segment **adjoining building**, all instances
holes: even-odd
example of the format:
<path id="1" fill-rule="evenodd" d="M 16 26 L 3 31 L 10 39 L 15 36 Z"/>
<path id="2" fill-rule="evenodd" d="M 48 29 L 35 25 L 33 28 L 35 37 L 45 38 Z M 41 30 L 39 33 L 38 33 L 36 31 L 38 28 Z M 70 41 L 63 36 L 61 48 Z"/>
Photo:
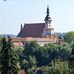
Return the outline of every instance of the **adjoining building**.
<path id="1" fill-rule="evenodd" d="M 63 39 L 61 38 L 59 39 L 56 34 L 55 35 L 54 28 L 52 26 L 52 20 L 50 16 L 49 8 L 47 5 L 47 10 L 45 20 L 44 19 L 45 23 L 29 23 L 27 24 L 25 23 L 23 28 L 21 24 L 21 29 L 19 33 L 16 38 L 13 38 L 12 41 L 14 44 L 14 45 L 19 46 L 23 45 L 23 42 L 34 40 L 32 41 L 38 41 L 36 42 L 42 46 L 45 44 L 50 43 L 58 43 L 59 41 L 63 42 Z"/>

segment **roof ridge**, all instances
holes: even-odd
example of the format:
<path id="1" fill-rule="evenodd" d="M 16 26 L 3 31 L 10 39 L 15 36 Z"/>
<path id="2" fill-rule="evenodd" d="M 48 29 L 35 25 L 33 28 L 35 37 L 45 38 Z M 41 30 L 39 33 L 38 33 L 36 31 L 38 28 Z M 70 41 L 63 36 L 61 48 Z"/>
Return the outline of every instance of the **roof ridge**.
<path id="1" fill-rule="evenodd" d="M 30 25 L 41 24 L 46 24 L 44 23 L 25 23 L 25 25 L 29 25 L 32 24 Z"/>

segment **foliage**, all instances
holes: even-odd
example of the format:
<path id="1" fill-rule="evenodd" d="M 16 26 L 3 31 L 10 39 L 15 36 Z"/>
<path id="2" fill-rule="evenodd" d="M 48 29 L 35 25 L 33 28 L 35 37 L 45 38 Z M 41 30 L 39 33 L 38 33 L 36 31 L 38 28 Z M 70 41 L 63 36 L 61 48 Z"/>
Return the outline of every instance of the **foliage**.
<path id="1" fill-rule="evenodd" d="M 69 71 L 70 71 L 69 66 L 67 61 L 65 61 L 65 62 L 59 59 L 56 59 L 51 62 L 51 67 L 50 65 L 46 66 L 42 66 L 40 69 L 43 73 L 44 74 L 70 74 Z M 38 70 L 37 69 L 37 71 L 38 71 Z"/>
<path id="2" fill-rule="evenodd" d="M 71 54 L 69 60 L 69 64 L 71 71 L 70 69 L 71 74 L 73 74 L 74 72 L 74 45 L 73 43 L 71 47 L 72 49 Z"/>
<path id="3" fill-rule="evenodd" d="M 31 68 L 34 70 L 36 67 L 37 62 L 35 56 L 31 57 L 33 56 L 29 56 L 28 59 L 30 69 Z"/>
<path id="4" fill-rule="evenodd" d="M 21 59 L 20 57 L 21 61 L 21 63 L 24 59 L 28 61 L 30 60 L 28 60 L 30 56 L 33 57 L 34 56 L 35 57 L 37 61 L 36 65 L 39 66 L 45 66 L 49 64 L 49 62 L 50 62 L 56 58 L 57 60 L 59 58 L 63 60 L 68 60 L 69 57 L 71 53 L 71 49 L 69 44 L 68 43 L 60 44 L 61 45 L 57 44 L 45 44 L 44 46 L 40 46 L 36 43 L 38 42 L 30 41 L 26 43 L 22 54 L 21 55 Z M 60 49 L 59 50 L 59 48 L 60 48 Z"/>
<path id="5" fill-rule="evenodd" d="M 36 41 L 28 41 L 30 42 L 26 42 L 23 53 L 24 58 L 25 57 L 27 57 L 31 55 L 32 56 L 35 51 L 38 50 L 39 45 L 38 45 Z"/>
<path id="6" fill-rule="evenodd" d="M 70 32 L 68 32 L 64 34 L 64 40 L 69 43 L 72 42 L 74 42 L 74 31 Z"/>
<path id="7" fill-rule="evenodd" d="M 27 73 L 29 71 L 27 70 L 31 68 L 33 72 L 35 70 L 37 65 L 36 66 L 37 62 L 36 59 L 34 55 L 34 51 L 35 53 L 36 49 L 37 51 L 39 46 L 36 41 L 28 41 L 30 42 L 26 42 L 23 52 L 21 55 L 21 59 L 20 57 L 21 61 L 20 65 L 21 63 L 21 68 L 22 68 L 26 70 Z"/>
<path id="8" fill-rule="evenodd" d="M 37 65 L 36 64 L 37 62 L 35 56 L 31 57 L 33 56 L 31 56 L 27 57 L 27 58 L 22 60 L 21 67 L 23 70 L 24 68 L 27 73 L 29 68 L 30 69 L 33 71 L 36 69 Z"/>
<path id="9" fill-rule="evenodd" d="M 30 67 L 27 72 L 29 74 L 34 74 L 34 72 Z"/>
<path id="10" fill-rule="evenodd" d="M 69 60 L 70 61 L 74 61 L 74 44 L 72 44 L 71 47 L 72 48 L 71 53 Z"/>
<path id="11" fill-rule="evenodd" d="M 12 69 L 12 73 L 13 71 L 17 72 L 13 74 L 17 74 L 18 68 L 20 68 L 20 67 L 25 70 L 27 74 L 34 74 L 34 71 L 39 67 L 41 67 L 41 69 L 43 72 L 43 74 L 69 74 L 69 66 L 67 61 L 68 61 L 72 62 L 70 61 L 74 60 L 74 45 L 73 38 L 74 40 L 72 32 L 70 32 L 70 36 L 69 37 L 67 33 L 65 33 L 64 37 L 66 42 L 65 43 L 61 44 L 46 44 L 43 46 L 39 46 L 36 41 L 31 41 L 24 43 L 24 47 L 14 47 L 14 49 L 11 43 L 11 39 L 9 38 L 6 39 L 5 37 L 5 40 L 4 38 L 0 38 L 0 58 L 4 60 L 0 60 L 1 61 L 0 66 L 0 71 L 1 69 L 3 70 L 2 66 L 3 68 L 4 66 L 3 63 L 6 64 L 5 68 L 4 68 L 5 70 L 5 74 L 6 74 L 7 71 L 10 74 L 11 69 Z M 69 40 L 67 41 L 66 41 L 66 37 Z M 7 70 L 9 66 L 10 69 L 8 70 Z M 4 40 L 5 41 L 1 41 L 3 40 L 4 39 Z M 54 59 L 59 59 L 57 60 L 56 60 Z M 20 64 L 21 66 L 18 65 Z M 58 60 L 60 59 L 62 60 Z M 11 66 L 12 64 L 12 68 Z"/>
<path id="12" fill-rule="evenodd" d="M 65 44 L 60 45 L 59 55 L 60 59 L 67 60 L 68 60 L 71 54 L 71 48 L 69 44 L 67 43 L 63 43 Z"/>
<path id="13" fill-rule="evenodd" d="M 14 51 L 17 55 L 17 59 L 19 64 L 21 63 L 21 56 L 23 52 L 24 48 L 22 47 L 14 47 Z"/>
<path id="14" fill-rule="evenodd" d="M 51 74 L 51 67 L 47 66 L 42 66 L 41 69 L 42 67 L 43 74 Z"/>
<path id="15" fill-rule="evenodd" d="M 1 74 L 18 74 L 18 70 L 19 70 L 18 66 L 17 57 L 13 49 L 11 41 L 11 38 L 7 37 L 9 38 L 3 38 L 1 41 L 1 56 L 0 54 L 1 60 Z"/>
<path id="16" fill-rule="evenodd" d="M 56 59 L 59 58 L 63 60 L 68 60 L 69 57 L 71 53 L 71 49 L 69 45 L 66 43 L 62 44 L 60 44 L 60 48 L 59 50 L 59 45 L 57 44 L 46 44 L 46 45 L 42 47 L 42 46 L 38 49 L 40 50 L 35 51 L 34 54 L 37 59 L 38 63 L 38 66 L 46 65 L 50 64 L 48 63 L 50 62 L 56 58 Z"/>
<path id="17" fill-rule="evenodd" d="M 14 47 L 15 54 L 16 53 L 19 57 L 23 52 L 24 48 L 22 47 Z"/>
<path id="18" fill-rule="evenodd" d="M 0 74 L 1 74 L 1 37 L 0 39 Z"/>
<path id="19" fill-rule="evenodd" d="M 21 68 L 25 69 L 26 71 L 26 73 L 31 73 L 35 71 L 37 67 L 42 67 L 43 74 L 67 74 L 69 69 L 68 62 L 65 61 L 69 61 L 68 60 L 71 54 L 71 45 L 67 44 L 69 43 L 57 44 L 46 44 L 43 46 L 39 46 L 36 41 L 28 41 L 30 42 L 26 42 L 26 43 L 24 46 L 23 54 L 22 52 L 20 59 L 21 57 Z M 63 61 L 58 60 L 54 60 L 56 59 L 60 59 Z"/>
<path id="20" fill-rule="evenodd" d="M 52 61 L 51 65 L 52 63 L 51 68 L 51 72 L 52 70 L 51 74 L 69 74 L 69 69 L 70 71 L 69 67 L 68 62 L 60 61 L 59 59 L 57 60 Z"/>
<path id="21" fill-rule="evenodd" d="M 22 60 L 21 64 L 21 68 L 25 70 L 26 74 L 29 67 L 28 66 L 28 61 L 24 59 L 25 60 Z"/>
<path id="22" fill-rule="evenodd" d="M 72 44 L 72 52 L 71 52 L 73 56 L 74 54 L 74 44 Z"/>

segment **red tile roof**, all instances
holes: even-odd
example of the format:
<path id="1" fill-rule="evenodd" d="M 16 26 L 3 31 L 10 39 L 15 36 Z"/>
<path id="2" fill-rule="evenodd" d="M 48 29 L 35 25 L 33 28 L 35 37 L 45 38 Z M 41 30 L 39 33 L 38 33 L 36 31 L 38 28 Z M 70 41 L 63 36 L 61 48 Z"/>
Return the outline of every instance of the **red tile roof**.
<path id="1" fill-rule="evenodd" d="M 23 28 L 19 33 L 17 36 L 18 37 L 41 37 L 41 36 L 43 32 L 44 26 L 45 28 L 45 23 L 34 23 L 30 24 L 25 24 Z"/>

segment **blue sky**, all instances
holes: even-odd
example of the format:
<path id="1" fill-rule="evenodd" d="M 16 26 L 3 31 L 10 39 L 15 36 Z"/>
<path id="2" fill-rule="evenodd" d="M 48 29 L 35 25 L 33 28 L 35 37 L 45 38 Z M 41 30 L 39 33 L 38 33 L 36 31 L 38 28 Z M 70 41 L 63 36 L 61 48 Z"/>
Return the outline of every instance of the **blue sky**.
<path id="1" fill-rule="evenodd" d="M 50 11 L 50 15 L 52 19 L 53 27 L 54 25 L 55 32 L 63 32 L 74 31 L 74 0 L 8 0 L 5 2 L 2 0 L 0 0 L 0 34 L 13 34 L 17 35 L 19 33 L 20 29 L 20 25 L 23 24 L 24 26 L 24 23 L 31 23 L 36 22 L 36 23 L 40 22 L 44 22 L 44 19 L 46 15 L 46 11 L 47 5 L 49 5 Z"/>

